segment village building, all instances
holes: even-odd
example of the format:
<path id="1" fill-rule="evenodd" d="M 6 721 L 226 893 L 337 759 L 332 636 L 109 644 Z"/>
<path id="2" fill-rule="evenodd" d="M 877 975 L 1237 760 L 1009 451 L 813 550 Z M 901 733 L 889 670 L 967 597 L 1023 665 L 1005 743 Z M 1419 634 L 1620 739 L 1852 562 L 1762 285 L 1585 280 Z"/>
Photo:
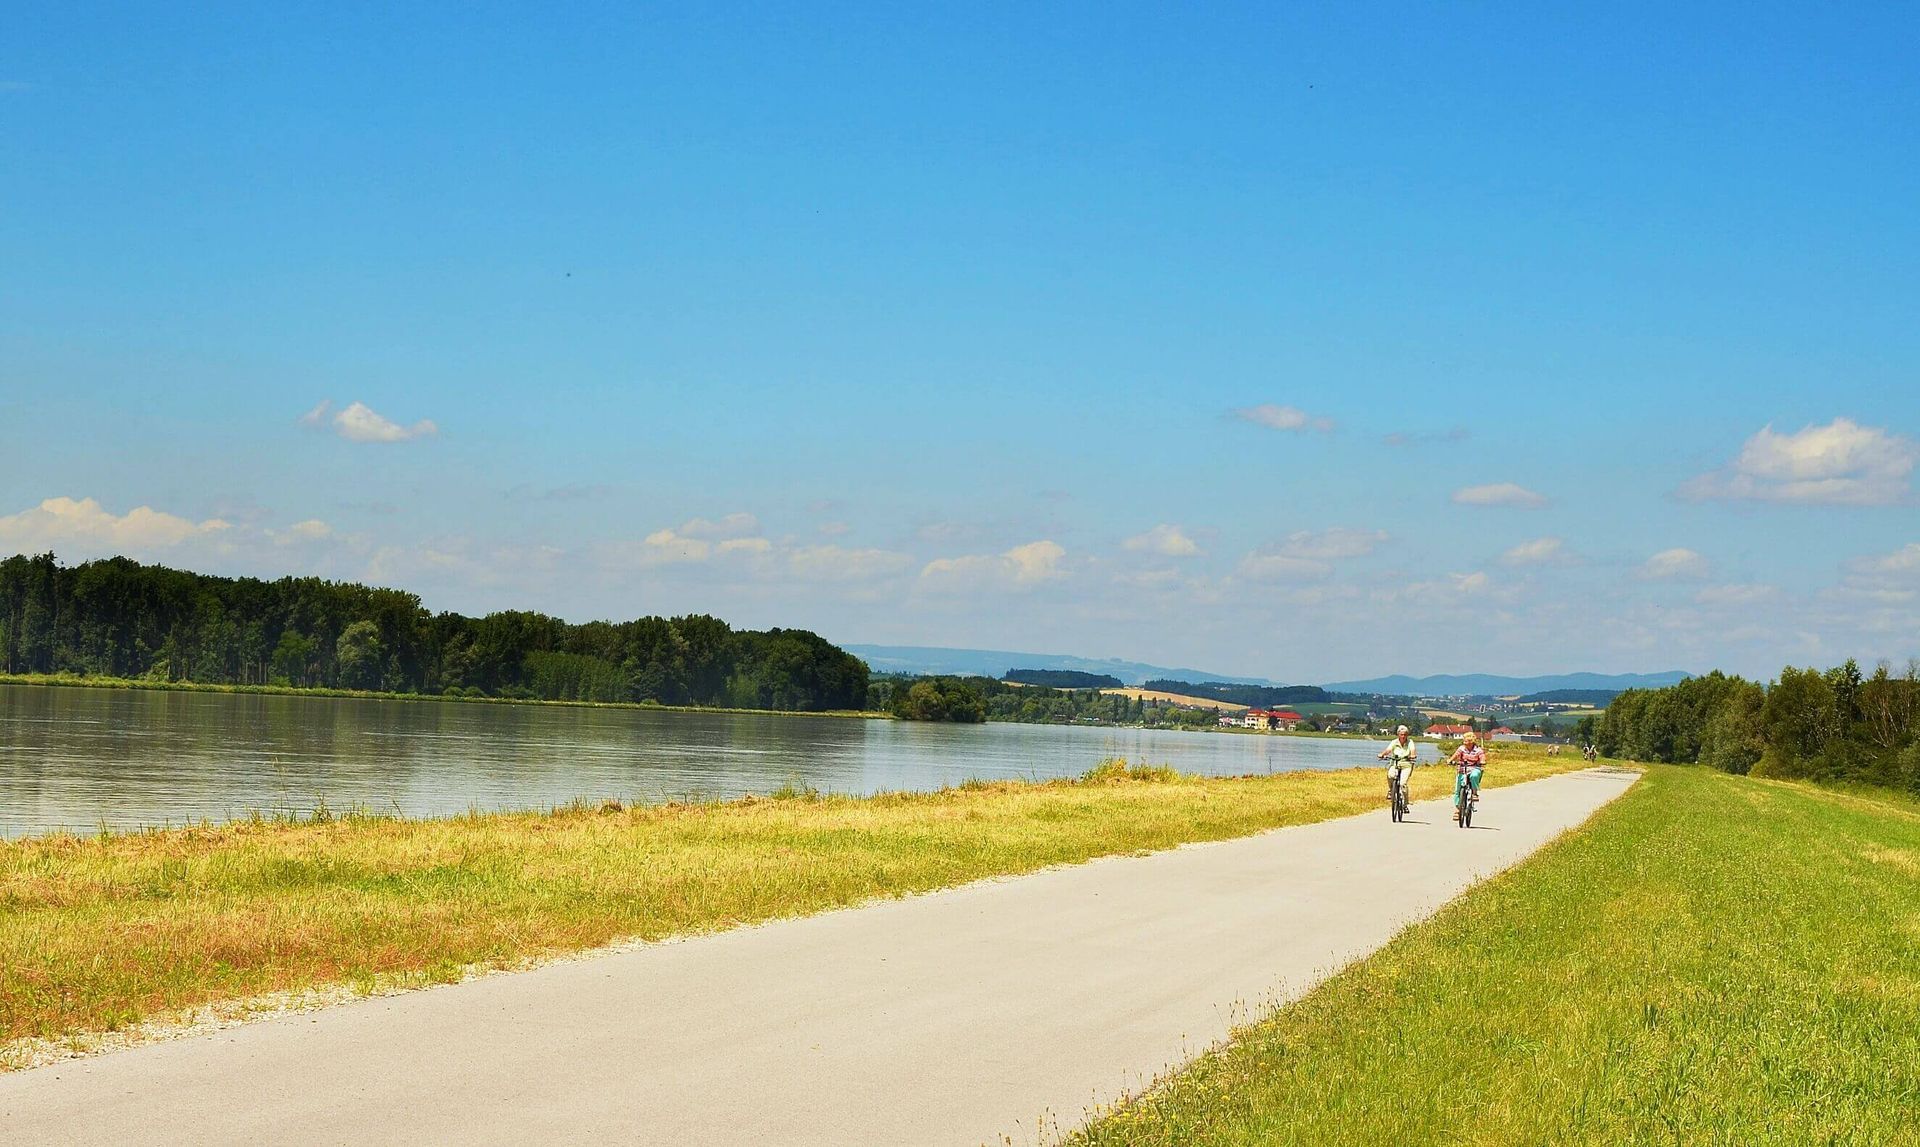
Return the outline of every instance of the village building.
<path id="1" fill-rule="evenodd" d="M 1306 719 L 1303 715 L 1291 710 L 1268 710 L 1256 708 L 1249 710 L 1242 719 L 1243 727 L 1273 731 L 1293 731 Z"/>
<path id="2" fill-rule="evenodd" d="M 1441 739 L 1459 739 L 1472 730 L 1472 726 L 1464 724 L 1434 724 L 1427 727 L 1425 731 L 1425 736 Z"/>

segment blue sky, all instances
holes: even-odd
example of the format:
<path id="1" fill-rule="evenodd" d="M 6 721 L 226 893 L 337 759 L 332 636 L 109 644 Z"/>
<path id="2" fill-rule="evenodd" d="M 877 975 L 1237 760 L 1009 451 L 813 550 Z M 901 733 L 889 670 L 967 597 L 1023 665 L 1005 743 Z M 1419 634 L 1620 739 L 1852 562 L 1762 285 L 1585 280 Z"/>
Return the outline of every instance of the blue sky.
<path id="1" fill-rule="evenodd" d="M 633 6 L 15 7 L 0 25 L 0 550 L 117 553 L 225 573 L 315 572 L 406 586 L 438 609 L 541 608 L 571 618 L 703 610 L 744 625 L 806 625 L 836 640 L 982 646 L 1122 657 L 1307 681 L 1388 672 L 1735 669 L 1920 655 L 1920 386 L 1920 81 L 1908 55 L 1920 22 L 1911 9 L 1729 6 L 1158 8 L 1100 5 L 643 10 Z"/>

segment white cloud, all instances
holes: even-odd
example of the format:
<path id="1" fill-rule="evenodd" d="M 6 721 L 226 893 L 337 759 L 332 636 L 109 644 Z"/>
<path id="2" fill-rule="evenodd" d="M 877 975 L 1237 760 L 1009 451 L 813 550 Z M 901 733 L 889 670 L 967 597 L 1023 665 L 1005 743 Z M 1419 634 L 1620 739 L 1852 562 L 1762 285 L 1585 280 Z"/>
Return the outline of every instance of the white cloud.
<path id="1" fill-rule="evenodd" d="M 1683 546 L 1662 551 L 1651 556 L 1639 567 L 1639 575 L 1647 580 L 1699 579 L 1709 576 L 1712 565 L 1705 556 Z"/>
<path id="2" fill-rule="evenodd" d="M 692 519 L 676 528 L 674 532 L 683 537 L 713 540 L 739 538 L 760 533 L 761 527 L 756 515 L 744 512 L 736 512 L 727 515 L 716 521 L 700 518 Z"/>
<path id="3" fill-rule="evenodd" d="M 1538 509 L 1549 505 L 1549 500 L 1545 496 L 1516 484 L 1508 482 L 1472 486 L 1459 489 L 1452 494 L 1451 501 L 1458 505 L 1489 506 L 1528 509 Z"/>
<path id="4" fill-rule="evenodd" d="M 1900 579 L 1920 577 L 1920 541 L 1906 545 L 1888 554 L 1857 558 L 1848 563 L 1848 568 L 1853 574 L 1876 579 Z"/>
<path id="5" fill-rule="evenodd" d="M 1910 496 L 1910 477 L 1920 459 L 1920 447 L 1913 440 L 1880 428 L 1862 426 L 1844 417 L 1825 425 L 1810 425 L 1790 434 L 1778 433 L 1769 424 L 1746 441 L 1737 457 L 1727 467 L 1695 478 L 1681 487 L 1678 495 L 1689 500 L 1746 500 L 1778 503 L 1865 506 L 1898 504 Z"/>
<path id="6" fill-rule="evenodd" d="M 1774 601 L 1780 596 L 1780 591 L 1774 586 L 1751 584 L 1725 584 L 1701 589 L 1694 596 L 1695 602 L 1705 606 L 1736 608 L 1756 606 Z"/>
<path id="7" fill-rule="evenodd" d="M 1171 557 L 1194 556 L 1201 552 L 1199 545 L 1177 525 L 1162 523 L 1142 534 L 1127 538 L 1123 543 L 1124 548 L 1131 551 L 1149 552 Z"/>
<path id="8" fill-rule="evenodd" d="M 757 518 L 750 513 L 736 512 L 716 521 L 697 517 L 675 527 L 663 528 L 646 535 L 640 543 L 623 542 L 613 543 L 603 549 L 615 563 L 645 567 L 704 562 L 725 556 L 764 555 L 773 551 L 773 543 L 758 535 L 760 527 Z"/>
<path id="9" fill-rule="evenodd" d="M 1545 537 L 1518 544 L 1505 551 L 1499 559 L 1503 564 L 1511 566 L 1530 566 L 1566 564 L 1572 561 L 1572 556 L 1566 549 L 1563 539 L 1556 537 Z"/>
<path id="10" fill-rule="evenodd" d="M 309 519 L 279 530 L 269 529 L 265 532 L 276 544 L 289 545 L 304 542 L 313 542 L 324 541 L 334 536 L 334 531 L 329 524 L 318 519 Z"/>
<path id="11" fill-rule="evenodd" d="M 358 400 L 334 414 L 331 400 L 323 400 L 299 417 L 300 424 L 315 428 L 330 427 L 340 437 L 350 441 L 366 443 L 390 443 L 407 441 L 437 434 L 437 425 L 430 420 L 422 419 L 409 426 L 404 426 L 382 416 Z"/>
<path id="12" fill-rule="evenodd" d="M 1061 564 L 1066 554 L 1065 548 L 1050 540 L 1041 540 L 1014 547 L 998 555 L 972 555 L 935 559 L 924 566 L 919 575 L 922 584 L 932 589 L 954 591 L 988 588 L 1026 589 L 1066 576 Z"/>
<path id="13" fill-rule="evenodd" d="M 1330 576 L 1335 562 L 1368 556 L 1390 536 L 1384 531 L 1333 527 L 1322 531 L 1294 531 L 1281 541 L 1263 546 L 1246 555 L 1236 568 L 1237 575 L 1248 580 L 1267 582 L 1313 580 Z"/>
<path id="14" fill-rule="evenodd" d="M 1333 567 L 1330 562 L 1269 551 L 1257 551 L 1244 556 L 1236 570 L 1237 575 L 1248 580 L 1266 582 L 1311 580 L 1330 576 Z"/>
<path id="15" fill-rule="evenodd" d="M 1289 534 L 1273 551 L 1286 556 L 1325 561 L 1365 557 L 1390 537 L 1385 531 L 1356 529 L 1347 527 L 1334 527 L 1318 531 L 1297 531 Z"/>
<path id="16" fill-rule="evenodd" d="M 74 543 L 120 551 L 137 551 L 164 548 L 231 529 L 231 524 L 216 517 L 197 522 L 142 505 L 116 517 L 93 498 L 56 497 L 44 500 L 36 507 L 0 519 L 0 544 L 12 546 L 22 552 Z"/>
<path id="17" fill-rule="evenodd" d="M 913 563 L 909 554 L 871 548 L 859 549 L 828 545 L 797 547 L 787 555 L 788 567 L 795 576 L 810 581 L 854 582 L 875 580 L 904 573 Z"/>
<path id="18" fill-rule="evenodd" d="M 1486 573 L 1477 571 L 1473 573 L 1448 575 L 1454 591 L 1467 596 L 1480 594 L 1490 587 L 1490 579 Z"/>
<path id="19" fill-rule="evenodd" d="M 1297 433 L 1311 431 L 1326 433 L 1334 429 L 1335 423 L 1329 418 L 1312 416 L 1297 407 L 1267 403 L 1250 407 L 1234 409 L 1231 413 L 1235 418 L 1273 430 Z"/>

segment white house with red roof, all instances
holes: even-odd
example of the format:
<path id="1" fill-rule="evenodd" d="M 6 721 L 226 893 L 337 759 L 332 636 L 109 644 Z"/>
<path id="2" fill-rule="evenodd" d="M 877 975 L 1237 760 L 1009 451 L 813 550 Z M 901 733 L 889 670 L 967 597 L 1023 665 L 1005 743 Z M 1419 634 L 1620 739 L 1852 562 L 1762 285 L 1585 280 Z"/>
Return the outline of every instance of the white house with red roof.
<path id="1" fill-rule="evenodd" d="M 1425 731 L 1425 736 L 1441 739 L 1459 739 L 1472 730 L 1472 726 L 1464 724 L 1434 724 L 1427 727 Z"/>
<path id="2" fill-rule="evenodd" d="M 1252 708 L 1243 716 L 1242 723 L 1245 728 L 1284 731 L 1292 731 L 1306 719 L 1303 715 L 1291 710 L 1271 710 Z"/>

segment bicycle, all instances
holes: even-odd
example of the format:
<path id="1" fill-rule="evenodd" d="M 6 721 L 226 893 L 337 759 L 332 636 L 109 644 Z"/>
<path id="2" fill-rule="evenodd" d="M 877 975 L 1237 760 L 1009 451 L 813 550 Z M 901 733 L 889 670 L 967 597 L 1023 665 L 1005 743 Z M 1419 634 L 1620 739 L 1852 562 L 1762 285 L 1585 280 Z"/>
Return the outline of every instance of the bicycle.
<path id="1" fill-rule="evenodd" d="M 1410 772 L 1401 772 L 1393 768 L 1388 769 L 1388 792 L 1391 816 L 1394 823 L 1403 822 L 1410 810 L 1408 787 L 1410 779 Z"/>
<path id="2" fill-rule="evenodd" d="M 1476 795 L 1467 775 L 1471 767 L 1463 764 L 1456 766 L 1458 775 L 1455 800 L 1456 806 L 1456 822 L 1460 828 L 1470 828 Z"/>

